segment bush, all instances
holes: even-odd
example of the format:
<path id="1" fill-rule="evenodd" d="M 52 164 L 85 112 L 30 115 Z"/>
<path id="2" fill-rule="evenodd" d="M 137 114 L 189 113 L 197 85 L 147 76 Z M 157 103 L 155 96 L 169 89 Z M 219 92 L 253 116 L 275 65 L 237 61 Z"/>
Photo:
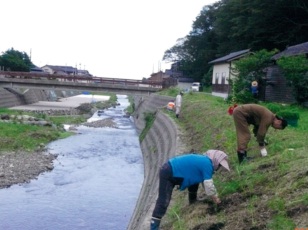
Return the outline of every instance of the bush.
<path id="1" fill-rule="evenodd" d="M 266 106 L 270 111 L 276 114 L 282 109 L 282 106 L 280 104 L 274 103 L 268 103 Z"/>
<path id="2" fill-rule="evenodd" d="M 289 110 L 282 110 L 278 112 L 277 115 L 281 117 L 282 117 L 287 120 L 290 119 L 299 119 L 299 114 L 298 112 L 294 112 Z"/>

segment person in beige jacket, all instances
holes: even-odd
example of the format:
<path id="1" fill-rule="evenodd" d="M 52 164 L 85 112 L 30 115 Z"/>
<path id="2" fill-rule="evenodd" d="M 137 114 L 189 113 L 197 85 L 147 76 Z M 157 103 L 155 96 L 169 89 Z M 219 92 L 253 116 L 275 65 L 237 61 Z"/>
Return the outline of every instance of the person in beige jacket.
<path id="1" fill-rule="evenodd" d="M 275 129 L 284 129 L 288 124 L 286 120 L 282 118 L 277 116 L 269 110 L 261 105 L 253 104 L 244 104 L 236 107 L 233 111 L 233 117 L 235 125 L 237 137 L 237 151 L 239 163 L 249 159 L 247 156 L 247 147 L 251 137 L 249 126 L 252 125 L 254 126 L 253 131 L 260 148 L 261 155 L 266 157 L 267 151 L 265 147 L 265 137 L 269 127 L 271 126 Z"/>

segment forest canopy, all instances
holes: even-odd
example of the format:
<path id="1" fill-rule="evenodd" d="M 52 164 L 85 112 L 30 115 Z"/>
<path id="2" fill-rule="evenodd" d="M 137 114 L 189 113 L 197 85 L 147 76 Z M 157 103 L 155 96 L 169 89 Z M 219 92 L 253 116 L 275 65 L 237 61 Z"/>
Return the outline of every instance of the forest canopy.
<path id="1" fill-rule="evenodd" d="M 253 51 L 264 50 L 272 50 L 276 49 L 282 51 L 288 46 L 299 44 L 308 41 L 308 6 L 307 1 L 301 0 L 278 0 L 274 1 L 262 0 L 222 0 L 210 5 L 204 6 L 200 13 L 196 18 L 192 25 L 190 33 L 183 38 L 179 38 L 176 44 L 164 53 L 163 60 L 167 61 L 180 63 L 179 68 L 185 75 L 203 82 L 205 85 L 210 84 L 209 71 L 212 69 L 208 62 L 232 52 L 247 49 Z"/>

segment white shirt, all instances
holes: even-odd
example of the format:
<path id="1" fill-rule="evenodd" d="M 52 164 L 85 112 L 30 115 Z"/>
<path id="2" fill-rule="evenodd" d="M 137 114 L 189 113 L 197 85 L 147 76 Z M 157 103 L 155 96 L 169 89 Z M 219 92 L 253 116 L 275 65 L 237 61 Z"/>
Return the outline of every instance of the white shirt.
<path id="1" fill-rule="evenodd" d="M 181 107 L 182 99 L 182 97 L 179 93 L 176 97 L 175 105 L 179 107 Z"/>

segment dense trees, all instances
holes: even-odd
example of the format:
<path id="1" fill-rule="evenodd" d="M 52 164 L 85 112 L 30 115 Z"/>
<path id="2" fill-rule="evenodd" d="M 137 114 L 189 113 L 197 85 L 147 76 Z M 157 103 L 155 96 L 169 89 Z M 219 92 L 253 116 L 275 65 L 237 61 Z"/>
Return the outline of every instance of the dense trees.
<path id="1" fill-rule="evenodd" d="M 13 47 L 5 52 L 0 56 L 0 64 L 1 70 L 10 71 L 18 71 L 29 72 L 31 67 L 33 66 L 33 65 L 29 57 L 25 52 L 21 52 L 13 49 Z"/>
<path id="2" fill-rule="evenodd" d="M 261 49 L 272 50 L 276 49 L 282 50 L 289 46 L 294 45 L 308 41 L 308 5 L 306 0 L 276 0 L 272 1 L 264 0 L 222 0 L 211 5 L 204 6 L 200 13 L 196 18 L 192 26 L 191 32 L 184 38 L 179 39 L 177 43 L 165 52 L 163 59 L 174 62 L 181 61 L 181 69 L 185 74 L 197 80 L 208 82 L 211 79 L 206 79 L 206 76 L 211 67 L 207 62 L 232 52 L 249 48 L 253 51 L 263 50 Z"/>

